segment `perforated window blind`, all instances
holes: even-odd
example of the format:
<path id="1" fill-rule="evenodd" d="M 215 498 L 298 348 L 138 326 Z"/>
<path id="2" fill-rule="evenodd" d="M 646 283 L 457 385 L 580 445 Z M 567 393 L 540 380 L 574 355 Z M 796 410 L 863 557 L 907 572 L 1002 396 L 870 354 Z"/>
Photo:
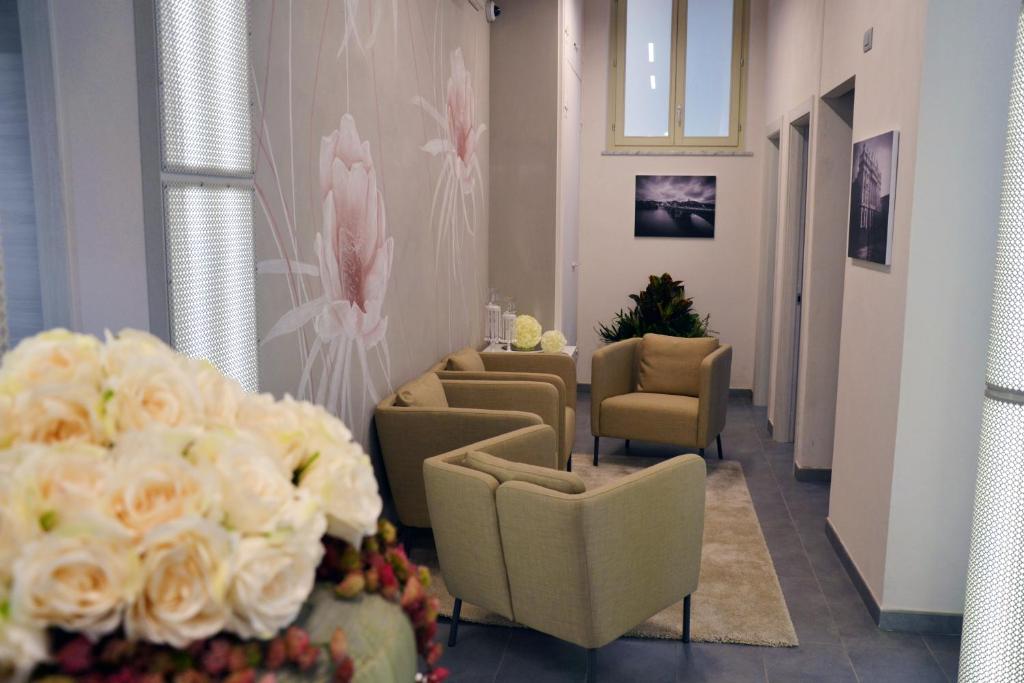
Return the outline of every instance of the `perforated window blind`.
<path id="1" fill-rule="evenodd" d="M 250 57 L 248 5 L 246 0 L 157 0 L 156 5 L 164 221 L 171 344 L 189 356 L 206 358 L 249 391 L 258 390 L 258 374 L 253 231 L 251 107 L 248 83 Z"/>

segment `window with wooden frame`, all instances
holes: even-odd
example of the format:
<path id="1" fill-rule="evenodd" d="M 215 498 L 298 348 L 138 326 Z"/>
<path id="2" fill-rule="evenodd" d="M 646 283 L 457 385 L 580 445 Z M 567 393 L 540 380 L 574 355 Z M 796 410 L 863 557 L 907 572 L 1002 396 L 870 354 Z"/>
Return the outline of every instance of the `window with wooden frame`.
<path id="1" fill-rule="evenodd" d="M 719 151 L 738 150 L 742 143 L 742 98 L 746 58 L 746 0 L 614 0 L 613 15 L 609 130 L 608 141 L 609 149 L 658 152 L 702 150 Z"/>

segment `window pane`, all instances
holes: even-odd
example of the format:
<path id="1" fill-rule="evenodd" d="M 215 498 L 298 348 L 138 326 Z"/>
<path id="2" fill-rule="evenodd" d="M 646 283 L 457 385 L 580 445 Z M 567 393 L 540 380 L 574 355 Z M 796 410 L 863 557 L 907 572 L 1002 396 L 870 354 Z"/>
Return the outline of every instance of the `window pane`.
<path id="1" fill-rule="evenodd" d="M 624 110 L 624 136 L 669 137 L 671 125 L 670 107 L 671 49 L 673 0 L 633 0 L 627 3 L 626 14 Z"/>
<path id="2" fill-rule="evenodd" d="M 689 0 L 687 7 L 687 29 L 686 52 L 684 136 L 711 137 L 728 136 L 730 132 L 730 108 L 733 38 L 733 0 Z"/>

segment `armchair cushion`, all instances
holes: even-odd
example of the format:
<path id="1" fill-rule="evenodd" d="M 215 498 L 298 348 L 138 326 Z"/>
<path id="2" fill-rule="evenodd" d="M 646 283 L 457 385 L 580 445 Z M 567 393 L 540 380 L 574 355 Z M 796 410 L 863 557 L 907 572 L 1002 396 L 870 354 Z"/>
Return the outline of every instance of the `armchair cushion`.
<path id="1" fill-rule="evenodd" d="M 601 407 L 601 435 L 622 438 L 632 438 L 662 443 L 683 444 L 696 444 L 698 435 L 699 399 L 689 396 L 643 392 L 614 396 L 604 400 Z"/>
<path id="2" fill-rule="evenodd" d="M 496 479 L 500 484 L 512 481 L 521 481 L 535 484 L 545 488 L 569 494 L 583 493 L 586 489 L 583 481 L 577 474 L 526 464 L 509 461 L 480 451 L 474 451 L 467 454 L 464 465 L 474 470 L 488 474 Z"/>
<path id="3" fill-rule="evenodd" d="M 436 374 L 429 372 L 407 383 L 398 390 L 396 400 L 396 405 L 404 407 L 431 408 L 445 408 L 449 407 L 444 388 Z"/>
<path id="4" fill-rule="evenodd" d="M 482 372 L 486 370 L 482 359 L 480 353 L 469 347 L 467 347 L 450 355 L 447 360 L 447 370 L 461 371 Z"/>
<path id="5" fill-rule="evenodd" d="M 640 345 L 637 384 L 637 391 L 697 397 L 700 392 L 700 366 L 704 358 L 718 347 L 719 341 L 715 337 L 683 338 L 654 334 L 645 334 Z"/>

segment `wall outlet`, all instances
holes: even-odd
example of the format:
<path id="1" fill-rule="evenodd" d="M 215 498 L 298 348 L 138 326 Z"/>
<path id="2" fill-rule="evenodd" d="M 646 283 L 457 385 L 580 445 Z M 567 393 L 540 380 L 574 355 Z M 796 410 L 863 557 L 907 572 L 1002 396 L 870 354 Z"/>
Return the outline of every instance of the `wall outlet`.
<path id="1" fill-rule="evenodd" d="M 872 49 L 873 45 L 873 26 L 865 31 L 863 38 L 863 51 L 866 53 Z"/>

